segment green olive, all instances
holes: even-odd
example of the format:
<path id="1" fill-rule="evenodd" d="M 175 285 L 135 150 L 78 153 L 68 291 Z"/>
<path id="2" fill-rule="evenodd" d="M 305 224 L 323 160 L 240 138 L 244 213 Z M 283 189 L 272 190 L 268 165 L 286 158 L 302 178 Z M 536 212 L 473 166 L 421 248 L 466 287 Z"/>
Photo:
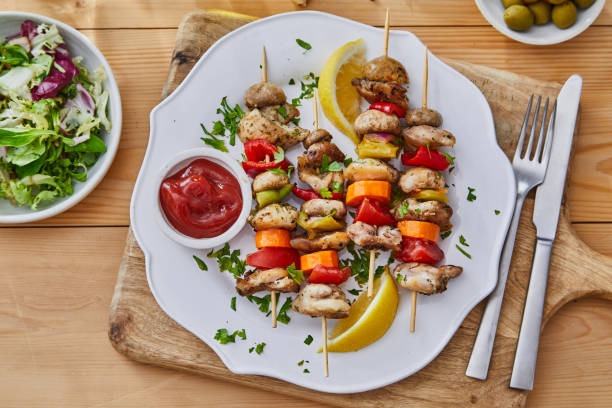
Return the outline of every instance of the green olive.
<path id="1" fill-rule="evenodd" d="M 569 0 L 544 0 L 547 2 L 553 5 L 557 5 L 565 3 L 565 2 Z"/>
<path id="2" fill-rule="evenodd" d="M 504 15 L 504 20 L 508 27 L 513 30 L 519 31 L 523 31 L 529 29 L 533 25 L 534 21 L 534 16 L 527 6 L 521 5 L 513 5 L 505 10 Z"/>
<path id="3" fill-rule="evenodd" d="M 535 25 L 542 25 L 548 23 L 550 19 L 551 15 L 551 10 L 552 6 L 548 3 L 544 1 L 540 1 L 529 5 L 528 7 L 534 15 L 535 19 Z"/>
<path id="4" fill-rule="evenodd" d="M 555 25 L 560 28 L 564 29 L 570 27 L 575 22 L 577 14 L 577 10 L 575 5 L 570 1 L 559 5 L 555 5 L 552 10 L 552 20 Z"/>
<path id="5" fill-rule="evenodd" d="M 589 7 L 596 1 L 594 0 L 574 0 L 574 2 L 579 8 L 584 9 Z"/>
<path id="6" fill-rule="evenodd" d="M 507 8 L 513 5 L 521 5 L 523 4 L 523 0 L 502 0 L 503 5 L 506 9 Z"/>

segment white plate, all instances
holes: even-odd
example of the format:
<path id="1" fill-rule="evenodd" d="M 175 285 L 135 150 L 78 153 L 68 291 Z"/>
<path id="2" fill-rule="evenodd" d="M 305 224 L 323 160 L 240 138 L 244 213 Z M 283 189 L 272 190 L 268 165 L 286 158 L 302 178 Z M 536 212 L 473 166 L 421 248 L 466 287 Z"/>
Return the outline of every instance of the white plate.
<path id="1" fill-rule="evenodd" d="M 122 124 L 122 113 L 121 100 L 118 87 L 109 64 L 95 45 L 81 33 L 68 25 L 54 19 L 32 13 L 20 12 L 0 12 L 0 37 L 9 35 L 19 32 L 20 24 L 27 19 L 39 23 L 56 24 L 69 50 L 71 57 L 83 56 L 82 64 L 91 72 L 98 67 L 102 66 L 106 75 L 104 86 L 109 92 L 109 106 L 108 117 L 112 124 L 111 132 L 102 132 L 101 137 L 107 145 L 107 151 L 101 155 L 95 164 L 88 169 L 88 176 L 85 182 L 73 181 L 74 194 L 48 202 L 42 202 L 39 206 L 39 210 L 33 211 L 27 206 L 18 207 L 13 205 L 7 200 L 0 198 L 0 223 L 21 223 L 37 221 L 51 217 L 67 210 L 85 198 L 100 182 L 108 170 L 114 159 L 118 148 Z"/>
<path id="2" fill-rule="evenodd" d="M 564 42 L 578 35 L 588 28 L 596 19 L 602 11 L 606 0 L 598 0 L 590 7 L 583 10 L 579 8 L 576 21 L 573 25 L 566 29 L 559 29 L 551 22 L 545 25 L 534 25 L 529 29 L 525 31 L 514 31 L 507 27 L 503 17 L 505 8 L 500 0 L 475 0 L 479 9 L 488 22 L 500 32 L 510 38 L 523 43 L 535 45 L 550 45 Z"/>
<path id="3" fill-rule="evenodd" d="M 175 152 L 202 145 L 199 122 L 209 124 L 218 119 L 215 112 L 221 98 L 226 95 L 231 104 L 241 102 L 246 88 L 260 80 L 261 45 L 266 44 L 270 80 L 282 86 L 289 99 L 300 95 L 299 78 L 310 72 L 318 73 L 327 58 L 338 46 L 361 37 L 366 41 L 369 59 L 381 53 L 383 30 L 324 13 L 308 11 L 277 15 L 251 23 L 227 35 L 206 52 L 177 90 L 152 111 L 149 147 L 134 191 L 131 207 L 131 221 L 138 241 L 145 254 L 148 282 L 157 302 L 168 315 L 208 344 L 220 357 L 229 369 L 235 373 L 267 375 L 323 392 L 346 393 L 366 391 L 398 381 L 418 371 L 436 357 L 448 342 L 470 310 L 495 288 L 500 251 L 514 206 L 515 182 L 509 161 L 496 143 L 492 113 L 482 93 L 466 78 L 432 55 L 429 61 L 429 104 L 444 115 L 444 126 L 456 135 L 458 142 L 454 150 L 457 157 L 457 167 L 448 179 L 450 200 L 455 210 L 453 235 L 440 242 L 449 263 L 464 266 L 464 274 L 450 282 L 448 291 L 440 295 L 419 297 L 417 333 L 409 334 L 410 295 L 402 290 L 399 309 L 393 325 L 381 340 L 355 353 L 334 353 L 330 355 L 330 378 L 323 377 L 322 356 L 316 352 L 321 343 L 320 320 L 290 312 L 291 322 L 272 330 L 270 320 L 251 303 L 236 294 L 233 277 L 226 273 L 220 274 L 214 260 L 205 257 L 205 251 L 195 252 L 207 261 L 209 272 L 199 270 L 192 258 L 194 250 L 177 245 L 163 234 L 153 220 L 154 205 L 150 199 L 156 189 L 155 176 L 161 165 Z M 420 102 L 424 45 L 411 32 L 393 31 L 390 35 L 389 54 L 403 62 L 411 77 L 409 95 L 413 106 Z M 246 329 L 248 340 L 222 346 L 213 338 L 218 328 Z M 248 226 L 230 244 L 244 255 L 255 251 L 254 234 Z M 354 156 L 354 145 L 320 114 L 320 126 L 331 130 L 338 147 Z M 460 233 L 468 239 L 471 261 L 455 249 Z M 303 127 L 313 123 L 311 101 L 306 100 L 301 113 Z M 262 356 L 247 351 L 258 342 L 267 342 Z M 309 42 L 313 48 L 306 53 L 295 42 L 296 37 Z M 242 146 L 239 141 L 229 154 L 240 161 Z M 289 150 L 288 156 L 292 163 L 303 148 L 297 146 Z M 468 186 L 476 188 L 477 201 L 466 200 Z M 237 296 L 237 311 L 230 310 L 230 298 Z M 303 342 L 309 333 L 316 339 L 309 347 Z M 288 85 L 290 78 L 298 79 L 298 85 Z M 309 364 L 298 366 L 300 360 L 309 360 Z M 298 207 L 300 202 L 294 199 L 289 202 Z"/>

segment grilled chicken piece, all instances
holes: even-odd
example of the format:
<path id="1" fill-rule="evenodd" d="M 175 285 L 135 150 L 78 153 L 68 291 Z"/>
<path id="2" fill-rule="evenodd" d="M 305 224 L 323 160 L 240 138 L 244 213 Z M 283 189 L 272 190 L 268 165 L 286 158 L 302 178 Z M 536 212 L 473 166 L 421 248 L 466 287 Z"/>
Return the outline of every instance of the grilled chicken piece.
<path id="1" fill-rule="evenodd" d="M 286 101 L 286 96 L 280 87 L 270 82 L 262 82 L 253 85 L 248 88 L 245 94 L 244 99 L 245 104 L 249 109 L 260 108 L 275 105 L 283 105 Z"/>
<path id="2" fill-rule="evenodd" d="M 436 201 L 424 201 L 422 202 L 412 198 L 408 198 L 391 210 L 394 217 L 397 221 L 408 220 L 424 221 L 434 223 L 439 226 L 441 231 L 446 231 L 451 229 L 452 227 L 450 220 L 453 214 L 452 208 L 446 204 Z"/>
<path id="3" fill-rule="evenodd" d="M 455 137 L 451 132 L 427 125 L 413 126 L 415 127 L 406 128 L 401 132 L 404 139 L 404 147 L 406 151 L 412 151 L 419 147 L 428 145 L 429 148 L 436 149 L 440 147 L 449 147 L 454 145 L 456 141 Z"/>
<path id="4" fill-rule="evenodd" d="M 328 172 L 321 175 L 317 168 L 313 167 L 308 164 L 307 155 L 298 156 L 298 175 L 301 181 L 308 184 L 314 191 L 318 192 L 322 189 L 327 188 L 331 190 L 330 186 L 332 182 L 344 184 L 344 177 L 342 172 Z"/>
<path id="5" fill-rule="evenodd" d="M 398 280 L 399 284 L 404 288 L 428 295 L 444 292 L 447 288 L 447 284 L 450 279 L 460 275 L 463 269 L 460 267 L 448 265 L 437 267 L 422 263 L 413 262 L 400 264 L 394 268 L 394 276 L 400 275 L 402 280 Z"/>
<path id="6" fill-rule="evenodd" d="M 373 81 L 386 82 L 391 82 L 391 81 L 403 84 L 409 84 L 409 79 L 405 67 L 398 61 L 387 56 L 381 56 L 368 61 L 363 68 L 363 78 Z"/>
<path id="7" fill-rule="evenodd" d="M 339 319 L 347 317 L 350 310 L 350 305 L 341 289 L 334 285 L 318 284 L 308 284 L 301 289 L 298 295 L 292 302 L 292 309 L 299 313 L 317 317 L 324 316 L 328 318 Z"/>
<path id="8" fill-rule="evenodd" d="M 379 102 L 390 102 L 402 107 L 405 111 L 410 109 L 406 95 L 407 90 L 400 83 L 393 81 L 385 82 L 359 78 L 354 78 L 350 83 L 355 86 L 359 94 L 370 103 Z"/>
<path id="9" fill-rule="evenodd" d="M 358 134 L 363 135 L 369 133 L 375 133 L 379 132 L 388 133 L 395 135 L 399 135 L 401 131 L 400 122 L 396 115 L 387 114 L 378 110 L 367 110 L 359 115 L 356 119 L 354 123 L 355 130 Z"/>
<path id="10" fill-rule="evenodd" d="M 257 271 L 247 273 L 243 278 L 238 278 L 236 282 L 236 288 L 239 294 L 243 296 L 249 295 L 261 291 L 270 291 L 275 290 L 281 292 L 298 292 L 300 286 L 291 278 L 286 270 L 282 268 L 272 268 L 274 269 L 262 270 L 255 270 Z"/>
<path id="11" fill-rule="evenodd" d="M 344 219 L 346 215 L 346 208 L 345 203 L 339 200 L 325 199 L 314 199 L 303 202 L 301 210 L 310 216 L 319 216 L 324 217 L 333 213 L 333 217 L 340 220 Z"/>
<path id="12" fill-rule="evenodd" d="M 415 167 L 405 171 L 399 180 L 399 187 L 407 194 L 409 194 L 416 190 L 422 190 L 426 189 L 439 190 L 443 189 L 445 185 L 445 181 L 440 172 L 424 167 Z"/>
<path id="13" fill-rule="evenodd" d="M 357 181 L 374 180 L 386 181 L 393 184 L 396 183 L 399 177 L 399 173 L 396 169 L 384 162 L 377 159 L 368 158 L 352 161 L 344 171 L 344 178 L 348 180 L 349 184 Z"/>
<path id="14" fill-rule="evenodd" d="M 428 108 L 418 108 L 407 112 L 405 119 L 408 126 L 412 126 L 427 125 L 435 127 L 439 127 L 442 123 L 442 117 L 439 112 Z"/>
<path id="15" fill-rule="evenodd" d="M 269 171 L 264 171 L 256 176 L 253 181 L 252 187 L 254 193 L 255 193 L 267 190 L 277 190 L 288 184 L 289 184 L 289 178 L 286 173 L 282 174 Z"/>
<path id="16" fill-rule="evenodd" d="M 353 242 L 362 247 L 370 249 L 374 249 L 383 248 L 393 250 L 401 250 L 402 235 L 399 229 L 388 226 L 382 226 L 376 227 L 359 221 L 352 224 L 347 228 L 347 232 Z"/>
<path id="17" fill-rule="evenodd" d="M 308 235 L 304 234 L 291 239 L 291 246 L 295 249 L 307 253 L 325 250 L 334 250 L 338 251 L 346 247 L 350 241 L 350 237 L 346 232 L 340 231 L 333 231 L 335 232 L 320 233 L 316 234 L 313 239 L 308 239 Z"/>
<path id="18" fill-rule="evenodd" d="M 327 156 L 328 164 L 330 164 L 335 161 L 342 163 L 345 158 L 345 154 L 333 143 L 322 141 L 313 144 L 309 146 L 306 153 L 300 157 L 304 157 L 304 165 L 316 168 L 320 168 L 323 160 L 323 155 Z"/>
<path id="19" fill-rule="evenodd" d="M 331 135 L 326 129 L 318 129 L 311 131 L 309 135 L 302 141 L 304 148 L 308 149 L 312 145 L 319 142 L 329 142 L 333 139 Z"/>
<path id="20" fill-rule="evenodd" d="M 265 115 L 259 109 L 255 108 L 245 115 L 241 120 L 239 124 L 237 133 L 241 141 L 245 143 L 251 140 L 259 139 L 263 139 L 277 146 L 280 146 L 286 149 L 300 142 L 309 134 L 308 130 L 302 128 L 291 124 L 283 124 L 271 119 Z"/>
<path id="21" fill-rule="evenodd" d="M 266 117 L 271 120 L 285 125 L 289 123 L 296 117 L 300 114 L 299 110 L 292 105 L 285 103 L 281 105 L 274 105 L 265 107 L 260 109 L 261 113 Z"/>
<path id="22" fill-rule="evenodd" d="M 273 203 L 257 211 L 254 215 L 250 215 L 247 220 L 252 227 L 257 231 L 274 228 L 278 228 L 285 229 L 290 231 L 295 229 L 297 225 L 298 212 L 295 208 L 288 204 L 283 204 Z"/>

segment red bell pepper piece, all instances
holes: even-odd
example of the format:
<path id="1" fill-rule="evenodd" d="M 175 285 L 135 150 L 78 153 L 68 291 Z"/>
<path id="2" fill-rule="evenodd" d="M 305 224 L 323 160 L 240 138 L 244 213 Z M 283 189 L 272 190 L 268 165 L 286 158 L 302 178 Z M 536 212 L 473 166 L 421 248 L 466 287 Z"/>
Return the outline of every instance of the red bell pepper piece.
<path id="1" fill-rule="evenodd" d="M 350 267 L 346 267 L 341 269 L 337 267 L 332 267 L 324 266 L 319 264 L 313 269 L 308 278 L 308 283 L 316 283 L 331 284 L 338 285 L 346 281 L 350 277 L 351 273 Z"/>
<path id="2" fill-rule="evenodd" d="M 263 139 L 255 139 L 248 142 L 244 145 L 246 160 L 242 162 L 242 166 L 248 176 L 253 178 L 258 174 L 273 168 L 282 168 L 286 171 L 291 164 L 287 159 L 277 162 L 275 162 L 274 157 L 275 153 L 278 153 L 278 148 L 272 144 Z"/>
<path id="3" fill-rule="evenodd" d="M 276 268 L 286 268 L 290 265 L 295 264 L 298 268 L 300 264 L 300 256 L 298 251 L 292 248 L 270 247 L 266 247 L 258 250 L 257 252 L 247 255 L 246 259 L 246 263 L 251 266 L 261 270 Z"/>
<path id="4" fill-rule="evenodd" d="M 376 102 L 371 104 L 369 108 L 370 110 L 373 109 L 381 111 L 388 114 L 393 114 L 401 118 L 405 117 L 406 113 L 404 109 L 397 105 L 393 103 L 385 102 Z"/>
<path id="5" fill-rule="evenodd" d="M 354 222 L 360 221 L 368 224 L 377 226 L 386 225 L 391 225 L 395 224 L 395 220 L 387 208 L 375 201 L 365 198 L 359 206 L 355 217 Z"/>
<path id="6" fill-rule="evenodd" d="M 303 189 L 298 187 L 294 184 L 292 191 L 295 196 L 305 201 L 308 201 L 314 199 L 319 199 L 323 197 L 320 194 L 311 189 Z M 340 193 L 331 192 L 332 197 L 331 195 L 330 199 L 338 200 L 342 200 L 344 194 Z"/>
<path id="7" fill-rule="evenodd" d="M 404 236 L 402 241 L 401 250 L 395 253 L 395 258 L 402 262 L 417 262 L 431 264 L 437 263 L 445 257 L 443 252 L 436 243 L 418 238 Z"/>
<path id="8" fill-rule="evenodd" d="M 433 149 L 429 149 L 425 146 L 420 146 L 416 152 L 406 152 L 401 156 L 401 160 L 404 165 L 411 166 L 424 166 L 436 170 L 446 170 L 450 164 L 444 155 Z"/>

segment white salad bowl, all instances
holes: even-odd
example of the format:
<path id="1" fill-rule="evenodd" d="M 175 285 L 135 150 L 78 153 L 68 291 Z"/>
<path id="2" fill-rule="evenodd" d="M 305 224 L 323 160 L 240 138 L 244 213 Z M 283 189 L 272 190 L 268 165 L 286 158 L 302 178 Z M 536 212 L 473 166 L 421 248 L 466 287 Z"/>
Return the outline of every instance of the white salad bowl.
<path id="1" fill-rule="evenodd" d="M 71 57 L 79 56 L 83 57 L 82 63 L 91 72 L 101 65 L 105 73 L 104 89 L 109 90 L 108 118 L 112 125 L 111 132 L 102 132 L 100 136 L 106 145 L 107 151 L 100 156 L 95 164 L 89 168 L 86 182 L 73 181 L 73 194 L 47 202 L 40 203 L 38 210 L 32 210 L 27 206 L 19 207 L 11 204 L 8 200 L 0 198 L 0 223 L 21 223 L 37 221 L 51 217 L 67 210 L 85 198 L 100 182 L 107 172 L 117 152 L 121 133 L 122 121 L 122 111 L 121 100 L 118 87 L 109 64 L 96 46 L 84 35 L 70 26 L 57 20 L 33 13 L 5 11 L 0 13 L 0 37 L 4 37 L 18 32 L 21 24 L 26 20 L 31 20 L 37 23 L 44 23 L 53 24 L 57 26 L 68 48 Z"/>
<path id="2" fill-rule="evenodd" d="M 154 216 L 159 227 L 167 236 L 178 244 L 197 249 L 207 249 L 222 245 L 234 238 L 244 226 L 252 205 L 251 183 L 248 177 L 238 162 L 227 155 L 222 154 L 216 149 L 200 147 L 182 151 L 172 157 L 162 168 L 159 172 L 156 179 L 157 189 L 152 191 L 151 202 L 156 203 L 154 212 Z M 225 232 L 217 236 L 209 238 L 196 238 L 190 237 L 180 232 L 167 220 L 159 199 L 159 187 L 165 178 L 174 174 L 198 158 L 204 158 L 220 165 L 229 171 L 236 179 L 240 186 L 243 204 L 241 212 L 235 223 Z"/>
<path id="3" fill-rule="evenodd" d="M 605 4 L 606 0 L 596 0 L 594 4 L 585 10 L 579 9 L 575 23 L 571 26 L 565 29 L 561 29 L 557 27 L 551 22 L 544 25 L 534 25 L 529 29 L 525 31 L 516 31 L 509 28 L 504 21 L 504 14 L 505 8 L 500 0 L 475 0 L 476 4 L 483 15 L 490 24 L 500 32 L 510 38 L 526 44 L 537 45 L 550 45 L 564 42 L 571 39 L 585 31 L 597 18 L 601 12 Z"/>
<path id="4" fill-rule="evenodd" d="M 456 136 L 457 144 L 448 152 L 456 157 L 454 171 L 443 173 L 449 186 L 449 199 L 454 210 L 452 234 L 438 243 L 446 255 L 445 263 L 464 267 L 463 274 L 451 281 L 446 292 L 430 296 L 419 296 L 416 333 L 410 333 L 410 292 L 401 289 L 397 314 L 391 327 L 380 340 L 356 352 L 329 354 L 330 378 L 323 376 L 323 357 L 317 351 L 321 344 L 321 321 L 289 310 L 290 322 L 272 329 L 270 318 L 254 303 L 236 293 L 236 281 L 230 273 L 220 271 L 216 257 L 208 251 L 199 251 L 177 243 L 162 232 L 155 221 L 155 208 L 150 199 L 160 188 L 155 175 L 176 152 L 203 146 L 201 123 L 208 127 L 221 118 L 216 112 L 222 98 L 226 96 L 230 107 L 242 103 L 246 88 L 260 81 L 261 46 L 265 44 L 268 60 L 268 80 L 282 87 L 289 101 L 301 94 L 300 81 L 311 72 L 318 75 L 329 56 L 344 43 L 363 38 L 368 59 L 380 56 L 384 34 L 383 30 L 325 13 L 302 11 L 277 15 L 245 25 L 217 41 L 201 58 L 178 88 L 151 112 L 149 145 L 131 200 L 131 222 L 137 240 L 144 253 L 148 283 L 154 297 L 165 313 L 212 348 L 233 373 L 266 375 L 322 392 L 352 393 L 370 390 L 401 380 L 426 366 L 442 351 L 469 312 L 492 291 L 496 284 L 500 254 L 513 210 L 516 193 L 514 174 L 509 161 L 497 143 L 492 113 L 485 97 L 471 81 L 430 53 L 429 62 L 428 106 L 442 113 L 443 126 Z M 389 54 L 404 64 L 410 76 L 408 95 L 412 107 L 421 105 L 424 44 L 411 32 L 394 30 L 390 32 Z M 239 259 L 256 251 L 255 232 L 246 225 L 228 244 L 232 253 L 240 252 Z M 355 144 L 331 125 L 323 114 L 319 114 L 319 126 L 332 132 L 334 142 L 347 156 L 355 158 Z M 231 332 L 245 328 L 246 340 L 236 339 L 236 343 L 222 344 L 215 339 L 215 332 L 223 328 Z M 310 129 L 313 122 L 312 99 L 302 99 L 300 125 Z M 238 162 L 245 149 L 238 139 L 233 147 L 225 137 L 228 153 L 216 153 Z M 293 164 L 304 149 L 299 145 L 286 149 L 285 155 Z M 457 249 L 462 234 L 469 242 L 470 260 Z M 294 293 L 280 295 L 279 305 L 289 305 Z M 261 342 L 267 343 L 261 355 L 248 350 Z M 345 292 L 356 287 L 355 280 L 351 278 L 341 286 Z M 205 261 L 208 270 L 201 270 L 193 259 L 194 254 Z M 308 42 L 312 47 L 307 52 L 296 43 L 296 38 Z M 476 200 L 467 201 L 468 188 L 475 188 Z M 291 196 L 287 202 L 298 209 L 302 202 Z M 381 265 L 387 262 L 388 253 L 382 252 L 377 261 Z M 310 334 L 314 339 L 310 345 L 303 342 Z M 338 255 L 346 260 L 347 250 Z"/>

